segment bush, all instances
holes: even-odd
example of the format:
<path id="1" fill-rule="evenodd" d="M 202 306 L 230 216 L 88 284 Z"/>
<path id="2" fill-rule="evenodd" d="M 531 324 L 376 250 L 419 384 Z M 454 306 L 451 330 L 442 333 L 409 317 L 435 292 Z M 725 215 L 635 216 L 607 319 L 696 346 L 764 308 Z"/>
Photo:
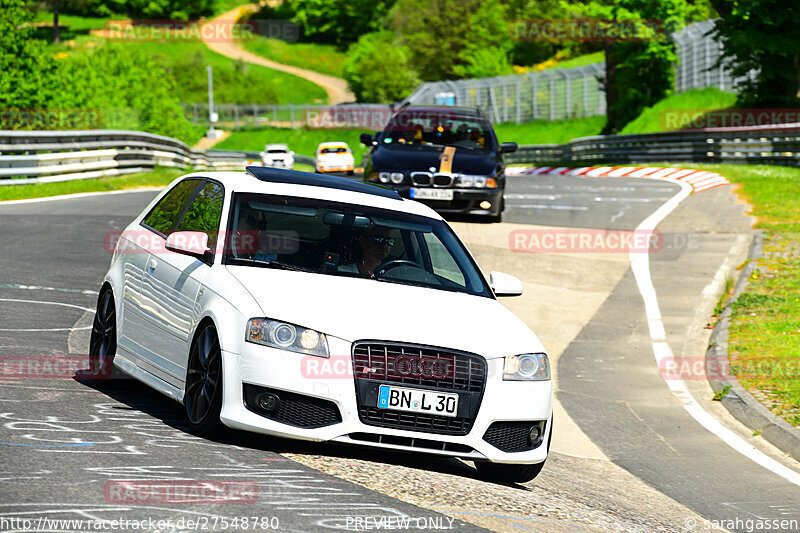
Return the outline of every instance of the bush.
<path id="1" fill-rule="evenodd" d="M 44 44 L 33 38 L 34 27 L 30 24 L 34 14 L 27 9 L 25 0 L 0 0 L 0 11 L 3 15 L 0 19 L 0 74 L 0 108 L 41 108 L 50 100 L 48 87 L 52 72 L 56 66 L 52 59 L 44 53 Z"/>
<path id="2" fill-rule="evenodd" d="M 391 102 L 404 98 L 418 85 L 419 79 L 415 71 L 408 66 L 408 48 L 395 45 L 392 33 L 386 31 L 363 35 L 358 42 L 349 48 L 342 73 L 359 101 L 382 103 Z"/>
<path id="3" fill-rule="evenodd" d="M 64 0 L 58 1 L 61 12 L 87 16 L 109 16 L 113 14 L 121 14 L 136 18 L 165 19 L 192 20 L 213 13 L 214 0 Z"/>
<path id="4" fill-rule="evenodd" d="M 174 83 L 159 64 L 144 54 L 123 47 L 109 44 L 90 53 L 77 54 L 60 60 L 54 75 L 63 89 L 54 94 L 48 107 L 57 108 L 99 110 L 102 117 L 103 129 L 122 129 L 141 130 L 190 141 L 197 137 L 197 129 L 186 119 L 176 95 Z"/>

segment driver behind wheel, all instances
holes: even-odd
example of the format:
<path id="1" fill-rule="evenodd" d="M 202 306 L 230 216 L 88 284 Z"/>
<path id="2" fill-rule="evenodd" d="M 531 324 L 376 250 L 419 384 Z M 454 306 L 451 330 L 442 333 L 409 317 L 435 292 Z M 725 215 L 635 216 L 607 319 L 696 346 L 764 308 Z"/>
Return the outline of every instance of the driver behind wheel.
<path id="1" fill-rule="evenodd" d="M 391 235 L 391 230 L 387 227 L 373 225 L 358 238 L 358 242 L 362 250 L 361 259 L 353 263 L 339 266 L 337 271 L 354 273 L 369 277 L 373 275 L 374 270 L 384 262 L 388 256 L 391 248 L 394 244 L 395 240 Z"/>

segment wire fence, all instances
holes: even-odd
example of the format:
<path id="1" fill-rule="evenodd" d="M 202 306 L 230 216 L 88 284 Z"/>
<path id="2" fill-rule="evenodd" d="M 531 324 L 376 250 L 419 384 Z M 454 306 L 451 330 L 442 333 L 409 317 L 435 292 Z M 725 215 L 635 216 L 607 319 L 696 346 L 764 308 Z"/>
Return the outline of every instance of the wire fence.
<path id="1" fill-rule="evenodd" d="M 498 77 L 423 83 L 400 104 L 422 105 L 441 104 L 481 108 L 492 122 L 527 122 L 538 119 L 551 121 L 605 115 L 606 105 L 603 81 L 606 63 L 600 63 L 565 69 L 552 69 Z M 268 126 L 291 128 L 306 127 L 381 130 L 393 108 L 384 104 L 366 104 L 331 106 L 305 105 L 219 104 L 214 109 L 220 115 L 216 125 L 233 129 Z M 676 69 L 675 91 L 679 93 L 696 88 L 714 87 L 731 92 L 740 80 L 733 77 L 730 70 L 716 65 L 722 53 L 721 46 L 710 33 L 714 26 L 714 21 L 709 20 L 692 24 L 672 34 L 679 60 Z M 184 104 L 186 116 L 196 124 L 209 124 L 208 104 Z M 360 119 L 356 114 L 373 116 Z"/>
<path id="2" fill-rule="evenodd" d="M 261 127 L 331 129 L 360 129 L 366 131 L 381 131 L 392 114 L 392 106 L 385 104 L 304 105 L 224 104 L 214 104 L 214 110 L 217 114 L 216 127 L 235 130 Z M 207 103 L 183 104 L 185 116 L 195 124 L 206 125 L 210 123 L 209 107 Z"/>
<path id="3" fill-rule="evenodd" d="M 714 27 L 714 20 L 707 20 L 690 25 L 671 35 L 676 44 L 676 53 L 679 58 L 679 62 L 676 66 L 676 74 L 675 89 L 678 93 L 697 88 L 715 87 L 721 90 L 732 91 L 743 78 L 734 78 L 730 69 L 717 66 L 718 61 L 722 54 L 722 46 L 710 33 Z M 756 73 L 751 71 L 749 77 L 754 77 Z"/>
<path id="4" fill-rule="evenodd" d="M 404 101 L 417 105 L 442 104 L 481 107 L 493 122 L 525 122 L 538 119 L 557 120 L 603 115 L 606 111 L 602 80 L 606 65 L 601 62 L 591 65 L 566 69 L 552 69 L 518 75 L 478 79 L 423 83 Z M 710 20 L 690 25 L 672 34 L 679 62 L 676 66 L 676 93 L 695 88 L 714 87 L 731 92 L 739 80 L 733 77 L 730 70 L 716 65 L 722 53 L 721 45 L 710 34 L 715 22 Z"/>

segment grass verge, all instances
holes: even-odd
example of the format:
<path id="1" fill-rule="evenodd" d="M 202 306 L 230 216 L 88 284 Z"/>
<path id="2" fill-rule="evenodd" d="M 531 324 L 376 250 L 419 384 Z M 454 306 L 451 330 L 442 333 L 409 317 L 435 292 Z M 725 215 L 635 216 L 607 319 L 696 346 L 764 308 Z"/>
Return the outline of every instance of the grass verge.
<path id="1" fill-rule="evenodd" d="M 645 108 L 637 118 L 626 125 L 620 133 L 625 134 L 636 134 L 657 132 L 680 129 L 686 121 L 687 115 L 679 110 L 694 110 L 705 111 L 732 107 L 736 101 L 736 94 L 713 88 L 705 88 L 703 89 L 694 89 L 681 93 L 672 95 L 660 101 L 652 107 Z M 676 110 L 678 113 L 669 113 Z"/>
<path id="2" fill-rule="evenodd" d="M 115 40 L 111 42 L 123 43 L 129 49 L 138 51 L 156 59 L 164 68 L 165 74 L 175 80 L 176 98 L 185 103 L 204 103 L 208 100 L 207 64 L 213 68 L 215 102 L 222 104 L 287 104 L 328 103 L 327 94 L 323 88 L 302 78 L 261 66 L 237 61 L 213 52 L 203 43 L 197 40 L 178 38 L 157 40 Z M 103 30 L 112 17 L 98 18 L 69 15 L 62 15 L 59 20 L 62 40 L 60 44 L 52 44 L 52 13 L 38 12 L 35 21 L 43 26 L 38 26 L 36 36 L 48 43 L 47 48 L 50 53 L 58 57 L 88 53 L 94 48 L 104 45 L 108 39 L 91 33 L 92 30 Z"/>
<path id="3" fill-rule="evenodd" d="M 346 142 L 354 154 L 356 166 L 360 166 L 361 159 L 367 148 L 360 143 L 359 136 L 367 130 L 341 130 L 264 128 L 258 129 L 233 131 L 232 135 L 214 147 L 218 149 L 235 150 L 248 150 L 261 151 L 267 143 L 286 143 L 291 151 L 307 156 L 314 156 L 317 147 L 321 142 L 338 141 Z"/>
<path id="4" fill-rule="evenodd" d="M 746 289 L 732 306 L 732 311 L 728 350 L 732 371 L 744 387 L 768 408 L 794 426 L 800 428 L 800 194 L 800 169 L 765 165 L 730 165 L 680 164 L 686 168 L 698 168 L 718 172 L 740 187 L 738 193 L 753 206 L 752 214 L 757 217 L 757 225 L 764 233 L 764 257 L 759 259 Z"/>
<path id="5" fill-rule="evenodd" d="M 181 169 L 161 167 L 156 167 L 153 171 L 119 176 L 51 183 L 44 183 L 24 185 L 6 185 L 0 186 L 0 201 L 47 197 L 79 193 L 100 192 L 147 187 L 165 186 L 179 176 L 191 172 L 191 169 Z"/>
<path id="6" fill-rule="evenodd" d="M 315 43 L 289 43 L 278 39 L 244 34 L 240 43 L 242 47 L 255 54 L 270 60 L 342 78 L 342 66 L 347 55 L 332 45 Z"/>
<path id="7" fill-rule="evenodd" d="M 501 123 L 493 125 L 500 142 L 516 142 L 520 145 L 533 144 L 562 144 L 576 138 L 599 134 L 605 124 L 605 115 L 585 118 L 556 121 L 549 121 L 539 120 L 520 124 L 512 123 Z"/>

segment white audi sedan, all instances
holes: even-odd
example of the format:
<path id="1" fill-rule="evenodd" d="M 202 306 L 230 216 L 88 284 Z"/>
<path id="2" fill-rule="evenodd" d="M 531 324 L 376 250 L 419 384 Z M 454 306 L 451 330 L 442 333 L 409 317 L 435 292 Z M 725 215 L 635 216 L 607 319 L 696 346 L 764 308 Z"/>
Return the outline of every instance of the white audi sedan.
<path id="1" fill-rule="evenodd" d="M 524 483 L 542 470 L 552 434 L 553 389 L 548 358 L 537 336 L 496 298 L 522 294 L 522 283 L 510 275 L 492 272 L 487 280 L 450 226 L 434 210 L 380 187 L 343 178 L 262 167 L 248 167 L 247 172 L 200 172 L 181 177 L 164 190 L 121 234 L 100 292 L 89 352 L 92 371 L 98 377 L 110 375 L 114 366 L 183 404 L 193 431 L 208 435 L 234 428 L 286 437 L 459 457 L 473 462 L 485 478 Z"/>

